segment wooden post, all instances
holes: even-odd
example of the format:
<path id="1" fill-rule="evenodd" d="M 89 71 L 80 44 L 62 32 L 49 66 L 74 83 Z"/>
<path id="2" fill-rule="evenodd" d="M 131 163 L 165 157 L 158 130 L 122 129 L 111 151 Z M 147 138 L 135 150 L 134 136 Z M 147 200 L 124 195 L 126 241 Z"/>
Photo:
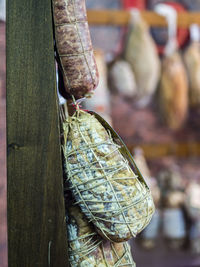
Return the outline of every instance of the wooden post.
<path id="1" fill-rule="evenodd" d="M 60 145 L 59 140 L 58 109 L 56 97 L 53 42 L 51 4 L 50 0 L 37 1 L 33 0 L 7 1 L 7 136 L 8 152 L 7 156 L 8 180 L 8 255 L 9 267 L 63 267 L 68 266 L 66 252 L 67 248 L 64 215 L 64 207 Z"/>

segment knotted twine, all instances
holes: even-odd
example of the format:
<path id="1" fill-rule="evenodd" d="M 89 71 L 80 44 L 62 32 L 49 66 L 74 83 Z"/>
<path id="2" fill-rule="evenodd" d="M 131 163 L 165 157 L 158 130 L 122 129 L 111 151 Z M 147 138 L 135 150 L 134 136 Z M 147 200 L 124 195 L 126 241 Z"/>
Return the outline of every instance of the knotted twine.
<path id="1" fill-rule="evenodd" d="M 149 222 L 154 212 L 154 204 L 149 189 L 143 179 L 140 179 L 131 168 L 128 161 L 119 151 L 120 146 L 113 141 L 110 131 L 107 131 L 97 119 L 92 115 L 78 108 L 74 115 L 69 117 L 63 122 L 64 138 L 63 152 L 65 161 L 64 166 L 66 174 L 65 185 L 72 193 L 76 201 L 79 206 L 90 222 L 95 225 L 97 231 L 105 238 L 109 240 L 119 242 L 127 240 L 139 233 Z"/>
<path id="2" fill-rule="evenodd" d="M 135 267 L 135 264 L 132 258 L 129 244 L 127 242 L 119 243 L 113 243 L 109 241 L 104 240 L 96 233 L 92 224 L 87 222 L 87 220 L 81 212 L 79 206 L 71 206 L 67 211 L 67 221 L 68 243 L 69 247 L 68 250 L 70 266 L 76 267 L 81 266 L 97 266 L 95 267 L 105 266 L 109 267 L 110 266 L 119 267 L 124 266 L 131 267 Z"/>

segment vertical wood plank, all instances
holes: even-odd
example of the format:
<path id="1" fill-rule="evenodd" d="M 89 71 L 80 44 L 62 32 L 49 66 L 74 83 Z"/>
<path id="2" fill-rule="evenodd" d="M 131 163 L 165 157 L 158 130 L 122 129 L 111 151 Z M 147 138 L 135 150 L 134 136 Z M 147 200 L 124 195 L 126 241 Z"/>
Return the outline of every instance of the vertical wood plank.
<path id="1" fill-rule="evenodd" d="M 64 208 L 61 161 L 59 138 L 58 113 L 56 98 L 53 41 L 51 6 L 51 0 L 36 1 L 32 0 L 19 0 L 11 1 L 7 0 L 7 136 L 8 152 L 7 156 L 8 198 L 8 247 L 9 267 L 62 267 L 67 266 L 65 221 L 64 220 Z"/>

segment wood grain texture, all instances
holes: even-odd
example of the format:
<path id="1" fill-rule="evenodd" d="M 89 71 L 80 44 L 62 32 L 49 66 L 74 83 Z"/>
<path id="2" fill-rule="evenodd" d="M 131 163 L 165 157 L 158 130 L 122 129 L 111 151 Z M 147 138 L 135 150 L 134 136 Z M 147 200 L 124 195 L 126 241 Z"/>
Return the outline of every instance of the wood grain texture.
<path id="1" fill-rule="evenodd" d="M 130 13 L 129 11 L 119 10 L 88 10 L 87 14 L 88 16 L 88 20 L 89 24 L 98 25 L 114 25 L 121 26 L 128 25 L 130 18 Z M 198 12 L 185 12 L 178 14 L 177 23 L 179 27 L 185 28 L 189 27 L 192 23 L 200 24 L 200 13 Z M 150 11 L 142 11 L 141 14 L 143 18 L 150 26 L 154 26 L 161 27 L 167 26 L 167 22 L 165 18 L 162 16 L 154 12 Z"/>
<path id="2" fill-rule="evenodd" d="M 58 114 L 55 85 L 53 38 L 51 7 L 51 1 L 17 0 L 7 2 L 7 136 L 8 152 L 7 156 L 8 196 L 8 231 L 9 267 L 38 267 L 67 266 L 67 257 L 66 252 L 67 248 L 64 215 L 64 209 L 61 156 L 59 138 Z"/>

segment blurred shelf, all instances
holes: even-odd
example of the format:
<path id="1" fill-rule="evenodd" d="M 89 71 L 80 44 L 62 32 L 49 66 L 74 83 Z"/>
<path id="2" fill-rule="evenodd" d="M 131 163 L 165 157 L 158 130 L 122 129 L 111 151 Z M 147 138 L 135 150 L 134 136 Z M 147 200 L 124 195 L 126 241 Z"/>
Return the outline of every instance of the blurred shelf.
<path id="1" fill-rule="evenodd" d="M 89 24 L 96 25 L 108 25 L 121 26 L 127 26 L 130 20 L 130 13 L 129 11 L 119 10 L 88 10 L 87 15 L 88 13 L 88 20 Z M 179 13 L 177 19 L 177 23 L 179 27 L 186 28 L 190 26 L 191 24 L 195 23 L 200 25 L 200 12 L 181 12 L 183 13 Z M 141 11 L 141 14 L 145 21 L 151 26 L 155 26 L 160 27 L 167 26 L 167 23 L 165 18 L 152 11 Z"/>
<path id="2" fill-rule="evenodd" d="M 200 143 L 195 142 L 193 143 L 180 143 L 160 144 L 136 144 L 138 145 L 133 144 L 129 144 L 127 145 L 130 151 L 133 152 L 134 147 L 140 147 L 143 149 L 145 157 L 148 159 L 160 158 L 161 157 L 168 156 L 187 157 L 199 157 L 200 155 Z"/>

